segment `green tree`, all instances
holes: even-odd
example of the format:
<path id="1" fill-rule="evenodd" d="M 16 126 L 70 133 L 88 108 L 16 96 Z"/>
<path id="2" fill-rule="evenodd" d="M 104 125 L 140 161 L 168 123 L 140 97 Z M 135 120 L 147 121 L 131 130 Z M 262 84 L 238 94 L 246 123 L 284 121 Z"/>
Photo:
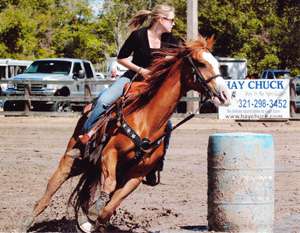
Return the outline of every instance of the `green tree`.
<path id="1" fill-rule="evenodd" d="M 35 46 L 37 42 L 34 31 L 36 24 L 34 20 L 30 17 L 28 17 L 33 11 L 29 9 L 21 9 L 16 6 L 9 4 L 7 8 L 0 13 L 0 56 L 5 57 L 11 57 L 15 58 L 30 57 Z"/>
<path id="2" fill-rule="evenodd" d="M 273 38 L 277 38 L 280 31 L 279 29 L 282 25 L 276 13 L 276 1 L 271 0 L 267 1 L 263 0 L 247 0 L 221 1 L 214 0 L 210 1 L 201 1 L 199 8 L 199 23 L 200 33 L 209 36 L 213 34 L 216 36 L 217 41 L 215 49 L 215 53 L 220 56 L 226 56 L 242 58 L 247 58 L 250 72 L 259 72 L 266 68 L 277 67 L 280 62 L 278 56 L 278 49 Z"/>
<path id="3" fill-rule="evenodd" d="M 86 0 L 35 0 L 31 1 L 23 0 L 17 1 L 7 1 L 0 6 L 4 7 L 0 13 L 0 56 L 5 57 L 29 59 L 48 57 L 77 57 L 89 59 L 96 63 L 104 59 L 104 47 L 102 42 L 95 30 L 96 26 L 95 18 Z"/>
<path id="4" fill-rule="evenodd" d="M 299 41 L 300 35 L 300 1 L 295 1 L 289 0 L 287 1 L 278 1 L 278 7 L 277 9 L 279 17 L 281 17 L 282 21 L 282 26 L 277 42 L 279 56 L 281 63 L 282 68 L 287 68 L 291 69 L 294 75 L 300 74 L 300 45 Z"/>
<path id="5" fill-rule="evenodd" d="M 176 10 L 176 19 L 173 34 L 186 39 L 186 0 L 104 0 L 103 10 L 97 16 L 93 15 L 87 0 L 1 0 L 0 5 L 0 56 L 23 59 L 30 59 L 50 57 L 76 57 L 88 59 L 95 63 L 102 62 L 109 56 L 115 56 L 130 32 L 128 28 L 128 21 L 139 9 L 150 9 L 157 3 L 167 3 L 173 5 Z M 300 49 L 299 37 L 300 33 L 300 2 L 293 0 L 204 0 L 199 2 L 198 12 L 199 26 L 199 33 L 205 36 L 215 35 L 216 41 L 214 55 L 247 59 L 250 73 L 259 72 L 267 68 L 290 68 L 294 74 L 299 74 Z"/>
<path id="6" fill-rule="evenodd" d="M 210 1 L 201 1 L 199 8 L 199 24 L 200 32 L 205 35 L 210 35 L 215 34 L 217 39 L 215 51 L 217 55 L 223 56 L 240 57 L 247 58 L 250 72 L 260 72 L 264 69 L 269 68 L 289 68 L 295 73 L 299 73 L 299 56 L 300 58 L 299 39 L 299 12 L 300 2 L 291 0 L 286 1 L 280 0 L 239 0 L 229 1 L 225 0 L 221 1 L 215 0 Z"/>

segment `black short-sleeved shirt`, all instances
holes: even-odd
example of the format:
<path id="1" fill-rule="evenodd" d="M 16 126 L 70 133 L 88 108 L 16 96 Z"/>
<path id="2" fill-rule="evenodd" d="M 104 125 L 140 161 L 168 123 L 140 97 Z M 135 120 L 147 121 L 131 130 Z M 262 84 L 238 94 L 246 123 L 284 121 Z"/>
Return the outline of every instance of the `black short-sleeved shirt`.
<path id="1" fill-rule="evenodd" d="M 144 68 L 148 67 L 151 63 L 153 59 L 152 52 L 156 50 L 150 48 L 149 43 L 147 32 L 147 28 L 142 28 L 132 32 L 125 42 L 121 48 L 117 57 L 119 59 L 128 58 L 131 54 L 133 57 L 132 62 L 137 65 Z M 178 43 L 177 39 L 170 33 L 163 33 L 161 39 L 161 48 L 170 48 L 175 45 L 175 47 Z M 122 75 L 131 79 L 132 79 L 136 72 L 132 71 L 133 70 L 128 70 Z"/>

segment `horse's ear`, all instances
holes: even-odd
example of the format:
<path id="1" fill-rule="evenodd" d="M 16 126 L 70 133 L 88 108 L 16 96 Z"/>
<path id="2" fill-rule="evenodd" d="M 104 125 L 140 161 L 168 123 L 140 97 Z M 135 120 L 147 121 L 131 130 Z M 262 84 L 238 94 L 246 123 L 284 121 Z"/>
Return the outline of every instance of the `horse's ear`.
<path id="1" fill-rule="evenodd" d="M 207 48 L 210 50 L 212 50 L 213 46 L 215 42 L 215 39 L 213 34 L 211 37 L 207 38 Z"/>

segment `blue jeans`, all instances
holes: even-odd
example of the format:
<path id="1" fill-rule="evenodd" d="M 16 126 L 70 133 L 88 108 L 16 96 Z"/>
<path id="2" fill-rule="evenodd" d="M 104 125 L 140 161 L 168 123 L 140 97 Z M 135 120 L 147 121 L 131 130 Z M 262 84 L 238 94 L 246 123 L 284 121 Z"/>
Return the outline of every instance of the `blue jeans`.
<path id="1" fill-rule="evenodd" d="M 91 129 L 93 125 L 100 117 L 112 103 L 114 103 L 118 98 L 122 96 L 124 87 L 126 84 L 130 82 L 130 79 L 122 76 L 123 77 L 118 78 L 111 86 L 103 90 L 99 93 L 95 107 L 93 109 L 91 114 L 84 124 L 84 131 L 87 132 Z"/>

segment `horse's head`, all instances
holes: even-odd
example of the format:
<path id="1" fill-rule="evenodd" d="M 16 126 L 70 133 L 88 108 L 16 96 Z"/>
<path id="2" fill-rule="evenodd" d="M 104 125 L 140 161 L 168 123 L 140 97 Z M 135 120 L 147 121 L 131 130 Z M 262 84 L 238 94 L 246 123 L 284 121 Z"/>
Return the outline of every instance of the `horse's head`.
<path id="1" fill-rule="evenodd" d="M 209 98 L 211 98 L 216 105 L 230 105 L 230 92 L 220 72 L 219 65 L 218 61 L 210 52 L 214 43 L 214 39 L 212 37 L 208 39 L 204 39 L 203 37 L 199 37 L 199 39 L 186 44 L 187 53 L 186 57 L 186 64 L 191 70 L 188 82 L 189 88 L 197 91 L 205 95 Z"/>

